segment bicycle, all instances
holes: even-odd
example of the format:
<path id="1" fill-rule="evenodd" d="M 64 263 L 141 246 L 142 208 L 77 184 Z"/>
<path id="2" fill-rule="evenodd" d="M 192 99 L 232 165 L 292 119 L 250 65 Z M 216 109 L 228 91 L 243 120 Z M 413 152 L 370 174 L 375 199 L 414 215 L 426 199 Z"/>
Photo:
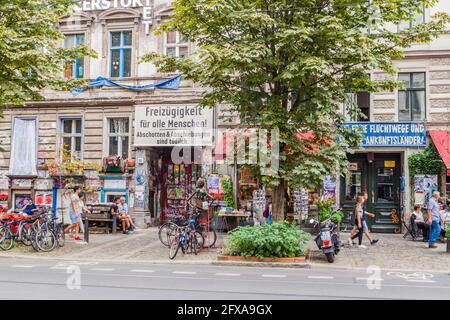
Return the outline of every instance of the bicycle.
<path id="1" fill-rule="evenodd" d="M 208 248 L 212 248 L 215 244 L 217 240 L 217 233 L 215 229 L 211 227 L 211 223 L 209 219 L 200 221 L 199 218 L 203 212 L 198 208 L 194 210 L 190 213 L 195 215 L 195 226 L 196 230 L 202 234 L 204 241 L 203 247 Z M 188 222 L 184 215 L 180 214 L 172 217 L 172 221 L 164 223 L 160 228 L 158 234 L 159 239 L 164 246 L 169 247 L 171 243 L 171 238 L 173 238 L 177 228 L 185 226 Z M 210 208 L 216 200 L 215 198 L 207 204 Z"/>
<path id="2" fill-rule="evenodd" d="M 187 225 L 181 227 L 177 226 L 175 233 L 171 239 L 169 253 L 169 257 L 172 261 L 175 258 L 180 248 L 184 254 L 188 252 L 189 249 L 191 253 L 193 252 L 196 256 L 198 252 L 204 245 L 204 240 L 203 236 L 200 232 L 195 229 L 195 224 L 196 220 L 194 215 L 191 215 Z"/>

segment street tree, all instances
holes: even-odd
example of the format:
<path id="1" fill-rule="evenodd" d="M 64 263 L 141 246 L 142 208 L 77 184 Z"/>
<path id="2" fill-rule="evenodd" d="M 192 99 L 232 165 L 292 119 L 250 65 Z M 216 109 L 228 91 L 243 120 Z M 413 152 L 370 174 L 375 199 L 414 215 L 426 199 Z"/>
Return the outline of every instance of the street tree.
<path id="1" fill-rule="evenodd" d="M 44 99 L 40 91 L 45 88 L 64 90 L 80 85 L 82 81 L 74 79 L 64 79 L 63 74 L 66 62 L 86 55 L 95 56 L 95 52 L 84 46 L 68 49 L 62 48 L 58 42 L 64 37 L 57 28 L 60 18 L 74 13 L 74 5 L 79 1 L 71 0 L 0 0 L 0 108 L 9 105 L 22 105 L 29 100 L 39 100 Z"/>
<path id="2" fill-rule="evenodd" d="M 361 134 L 350 130 L 343 125 L 345 118 L 341 110 L 348 93 L 391 91 L 402 85 L 395 79 L 394 60 L 402 58 L 406 49 L 413 44 L 430 42 L 444 30 L 450 18 L 444 13 L 436 13 L 429 22 L 418 24 L 410 23 L 409 28 L 398 29 L 406 21 L 413 21 L 417 15 L 436 4 L 435 0 L 190 0 L 174 0 L 171 19 L 160 26 L 158 32 L 178 31 L 197 46 L 188 59 L 164 56 L 152 52 L 143 57 L 141 61 L 153 61 L 162 72 L 181 72 L 196 83 L 207 88 L 203 94 L 201 104 L 205 107 L 212 107 L 218 104 L 231 104 L 232 111 L 239 112 L 241 125 L 269 129 L 278 128 L 280 133 L 279 144 L 279 170 L 263 177 L 264 183 L 273 187 L 273 211 L 275 220 L 284 220 L 286 208 L 286 187 L 321 187 L 324 175 L 341 174 L 347 170 L 346 153 L 360 144 Z M 353 118 L 362 116 L 356 105 L 350 103 L 346 112 Z M 372 69 L 390 75 L 382 79 L 373 79 L 369 76 Z"/>

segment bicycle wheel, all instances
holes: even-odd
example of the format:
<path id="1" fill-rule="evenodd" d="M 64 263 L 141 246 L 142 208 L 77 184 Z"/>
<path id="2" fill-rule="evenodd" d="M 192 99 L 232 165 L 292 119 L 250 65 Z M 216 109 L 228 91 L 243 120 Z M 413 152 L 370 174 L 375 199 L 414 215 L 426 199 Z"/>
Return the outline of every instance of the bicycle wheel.
<path id="1" fill-rule="evenodd" d="M 1 227 L 0 228 L 0 248 L 5 251 L 9 250 L 13 247 L 14 243 L 14 239 L 12 234 L 9 228 L 3 226 Z"/>
<path id="2" fill-rule="evenodd" d="M 57 243 L 59 247 L 64 247 L 65 243 L 65 237 L 64 226 L 60 223 L 61 224 L 57 224 L 56 231 L 56 233 Z"/>
<path id="3" fill-rule="evenodd" d="M 31 232 L 31 228 L 30 226 L 26 224 L 22 224 L 19 231 L 19 238 L 22 243 L 26 246 L 30 246 L 32 245 L 30 237 Z"/>
<path id="4" fill-rule="evenodd" d="M 37 245 L 39 249 L 45 252 L 49 252 L 55 249 L 55 248 L 57 244 L 57 240 L 54 233 L 49 230 L 45 228 L 44 228 L 36 234 L 36 239 Z"/>
<path id="5" fill-rule="evenodd" d="M 32 226 L 30 230 L 30 239 L 31 245 L 36 252 L 40 251 L 39 247 L 38 247 L 36 239 L 37 231 L 35 226 Z"/>
<path id="6" fill-rule="evenodd" d="M 215 244 L 217 240 L 217 234 L 215 229 L 211 228 L 210 227 L 209 231 L 206 225 L 202 225 L 202 234 L 204 238 L 204 245 L 202 245 L 206 248 L 212 248 Z"/>
<path id="7" fill-rule="evenodd" d="M 176 238 L 173 238 L 170 246 L 169 253 L 169 257 L 172 261 L 175 258 L 179 250 L 180 246 L 180 242 L 178 238 L 179 237 L 174 237 Z"/>
<path id="8" fill-rule="evenodd" d="M 175 236 L 178 226 L 175 224 L 171 222 L 167 223 L 166 223 L 161 226 L 159 231 L 158 234 L 159 239 L 164 246 L 169 247 L 170 247 L 171 242 L 171 238 Z"/>

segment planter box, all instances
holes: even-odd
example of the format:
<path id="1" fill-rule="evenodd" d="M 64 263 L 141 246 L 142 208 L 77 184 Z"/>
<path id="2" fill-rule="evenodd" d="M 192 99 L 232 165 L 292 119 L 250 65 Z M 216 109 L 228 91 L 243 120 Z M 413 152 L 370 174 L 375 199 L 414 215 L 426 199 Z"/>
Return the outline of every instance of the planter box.
<path id="1" fill-rule="evenodd" d="M 287 263 L 293 263 L 304 262 L 306 261 L 306 257 L 302 257 L 282 258 L 266 258 L 260 259 L 257 257 L 232 256 L 224 255 L 218 255 L 217 258 L 218 261 L 223 261 L 244 262 L 266 262 Z"/>
<path id="2" fill-rule="evenodd" d="M 448 238 L 447 237 L 446 244 L 447 242 L 446 251 L 448 253 L 450 253 L 450 239 Z"/>

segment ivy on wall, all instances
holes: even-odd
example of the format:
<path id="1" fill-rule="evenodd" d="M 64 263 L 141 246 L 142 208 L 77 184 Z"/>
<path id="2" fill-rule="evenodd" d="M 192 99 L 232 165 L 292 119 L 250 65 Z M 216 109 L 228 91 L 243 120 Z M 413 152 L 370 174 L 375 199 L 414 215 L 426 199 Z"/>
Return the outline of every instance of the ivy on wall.
<path id="1" fill-rule="evenodd" d="M 443 166 L 442 161 L 440 155 L 433 144 L 430 144 L 427 148 L 420 152 L 413 154 L 408 157 L 408 163 L 411 181 L 414 182 L 414 176 L 420 174 L 435 174 L 439 176 L 443 174 Z"/>

